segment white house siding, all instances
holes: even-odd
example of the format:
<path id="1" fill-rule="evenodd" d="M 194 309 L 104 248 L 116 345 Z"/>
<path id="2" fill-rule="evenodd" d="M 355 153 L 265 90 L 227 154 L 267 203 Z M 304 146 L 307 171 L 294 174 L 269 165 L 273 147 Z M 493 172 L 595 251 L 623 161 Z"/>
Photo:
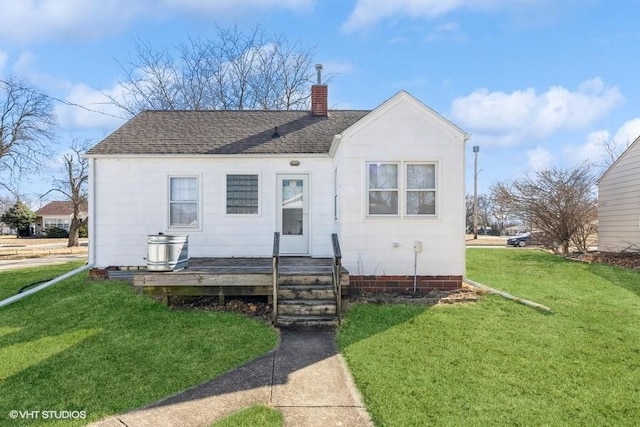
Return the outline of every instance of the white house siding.
<path id="1" fill-rule="evenodd" d="M 604 251 L 621 251 L 627 249 L 638 249 L 640 245 L 640 144 L 637 139 L 618 160 L 600 179 L 598 191 L 599 204 L 598 213 L 598 249 Z"/>
<path id="2" fill-rule="evenodd" d="M 352 275 L 373 275 L 377 276 L 414 275 L 414 241 L 421 241 L 423 250 L 417 257 L 417 274 L 425 276 L 455 275 L 463 276 L 465 268 L 464 203 L 464 133 L 407 94 L 401 93 L 380 107 L 344 133 L 335 157 L 335 163 L 339 176 L 339 225 L 343 262 Z M 393 216 L 385 217 L 367 217 L 367 162 L 433 162 L 436 164 L 437 215 L 415 218 Z M 401 163 L 400 176 L 404 174 L 404 163 Z M 401 190 L 400 205 L 405 200 Z"/>
<path id="3" fill-rule="evenodd" d="M 147 235 L 160 233 L 189 235 L 189 254 L 193 257 L 257 257 L 270 256 L 272 251 L 273 234 L 276 229 L 276 177 L 278 173 L 309 174 L 310 196 L 310 255 L 315 256 L 331 256 L 330 234 L 334 231 L 333 200 L 333 179 L 332 160 L 327 156 L 290 155 L 281 157 L 220 156 L 216 157 L 136 157 L 132 158 L 96 156 L 94 164 L 95 192 L 94 236 L 96 252 L 94 261 L 95 267 L 146 265 Z M 169 176 L 197 176 L 200 184 L 200 226 L 196 229 L 176 229 L 168 227 L 168 180 Z M 226 173 L 257 173 L 260 178 L 260 213 L 256 215 L 226 215 Z M 298 160 L 301 164 L 296 167 L 289 165 L 290 160 Z"/>

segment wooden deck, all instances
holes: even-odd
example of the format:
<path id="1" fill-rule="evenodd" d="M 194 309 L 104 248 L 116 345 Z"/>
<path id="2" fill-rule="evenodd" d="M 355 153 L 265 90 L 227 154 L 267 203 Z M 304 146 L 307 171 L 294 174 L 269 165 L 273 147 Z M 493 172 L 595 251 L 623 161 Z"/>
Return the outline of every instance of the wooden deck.
<path id="1" fill-rule="evenodd" d="M 173 272 L 152 272 L 142 270 L 134 273 L 133 282 L 144 294 L 167 296 L 165 295 L 230 296 L 246 296 L 253 295 L 272 296 L 273 292 L 272 287 L 273 280 L 272 265 L 272 258 L 191 258 L 188 267 L 182 270 Z M 303 282 L 312 282 L 316 276 L 332 275 L 332 258 L 292 257 L 280 257 L 279 274 L 281 279 L 287 276 L 296 276 L 297 280 Z M 341 281 L 343 288 L 343 294 L 349 282 L 349 273 L 343 267 Z"/>

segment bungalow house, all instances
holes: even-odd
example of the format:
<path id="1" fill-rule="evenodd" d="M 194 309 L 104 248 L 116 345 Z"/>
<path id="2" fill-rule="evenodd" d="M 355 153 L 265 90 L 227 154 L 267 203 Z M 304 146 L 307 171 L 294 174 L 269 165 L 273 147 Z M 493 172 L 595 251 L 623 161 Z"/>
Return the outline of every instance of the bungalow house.
<path id="1" fill-rule="evenodd" d="M 640 250 L 640 137 L 638 137 L 601 176 L 598 181 L 598 250 L 603 251 L 616 252 L 628 250 Z"/>
<path id="2" fill-rule="evenodd" d="M 343 265 L 349 272 L 352 286 L 368 290 L 399 289 L 415 280 L 420 288 L 459 288 L 465 269 L 465 206 L 464 173 L 466 133 L 403 90 L 370 111 L 328 110 L 327 85 L 312 85 L 311 111 L 143 111 L 87 152 L 90 165 L 90 261 L 95 268 L 145 266 L 148 234 L 188 234 L 190 257 L 271 257 L 274 231 L 281 232 L 280 254 L 319 258 L 332 256 L 332 233 L 339 235 Z"/>
<path id="3" fill-rule="evenodd" d="M 47 229 L 55 227 L 69 231 L 74 209 L 72 201 L 53 201 L 48 203 L 36 211 L 35 230 L 35 234 L 38 235 L 44 234 Z M 80 213 L 80 218 L 84 219 L 87 218 L 87 207 L 82 205 Z"/>

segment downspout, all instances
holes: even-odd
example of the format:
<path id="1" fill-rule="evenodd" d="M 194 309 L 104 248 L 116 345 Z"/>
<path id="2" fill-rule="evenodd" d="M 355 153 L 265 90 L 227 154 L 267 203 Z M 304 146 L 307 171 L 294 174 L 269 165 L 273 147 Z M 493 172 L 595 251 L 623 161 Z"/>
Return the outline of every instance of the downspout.
<path id="1" fill-rule="evenodd" d="M 88 263 L 85 265 L 35 287 L 0 301 L 0 308 L 7 306 L 26 297 L 67 279 L 77 274 L 92 268 L 95 260 L 95 173 L 95 163 L 94 158 L 89 158 L 89 210 L 90 214 L 89 227 L 89 250 Z"/>

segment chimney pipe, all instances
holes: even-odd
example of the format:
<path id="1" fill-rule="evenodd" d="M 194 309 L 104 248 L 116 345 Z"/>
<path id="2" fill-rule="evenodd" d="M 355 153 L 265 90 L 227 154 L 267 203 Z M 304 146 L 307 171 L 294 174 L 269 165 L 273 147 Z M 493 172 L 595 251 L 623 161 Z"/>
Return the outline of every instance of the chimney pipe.
<path id="1" fill-rule="evenodd" d="M 322 116 L 326 117 L 328 114 L 328 90 L 327 85 L 321 84 L 321 72 L 323 67 L 320 63 L 316 65 L 317 77 L 317 84 L 311 86 L 311 112 L 313 116 Z"/>

